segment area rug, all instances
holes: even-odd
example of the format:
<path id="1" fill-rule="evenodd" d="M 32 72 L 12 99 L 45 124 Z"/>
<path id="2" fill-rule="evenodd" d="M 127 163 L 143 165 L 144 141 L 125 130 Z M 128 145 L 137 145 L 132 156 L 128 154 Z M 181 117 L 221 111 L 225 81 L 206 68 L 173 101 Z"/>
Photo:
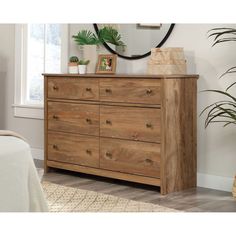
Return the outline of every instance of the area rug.
<path id="1" fill-rule="evenodd" d="M 101 193 L 93 191 L 84 190 L 77 188 L 69 187 L 48 182 L 44 181 L 42 185 L 44 191 L 48 202 L 50 212 L 179 212 L 176 210 L 164 207 L 159 205 L 131 200 Z"/>

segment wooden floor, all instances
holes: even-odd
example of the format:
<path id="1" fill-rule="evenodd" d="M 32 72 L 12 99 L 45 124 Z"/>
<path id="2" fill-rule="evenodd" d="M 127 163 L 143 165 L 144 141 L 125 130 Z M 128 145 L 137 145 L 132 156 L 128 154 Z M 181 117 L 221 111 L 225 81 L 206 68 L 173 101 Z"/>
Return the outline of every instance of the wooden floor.
<path id="1" fill-rule="evenodd" d="M 125 198 L 133 200 L 157 204 L 179 210 L 191 212 L 236 212 L 236 202 L 233 198 L 231 193 L 227 192 L 203 188 L 199 187 L 175 193 L 169 194 L 165 196 L 161 195 L 159 188 L 146 185 L 131 183 L 129 182 L 100 177 L 84 174 L 60 170 L 54 170 L 44 175 L 43 174 L 43 169 L 39 169 L 39 173 L 41 173 L 43 181 L 46 181 L 67 186 L 76 187 L 82 189 L 95 191 Z"/>

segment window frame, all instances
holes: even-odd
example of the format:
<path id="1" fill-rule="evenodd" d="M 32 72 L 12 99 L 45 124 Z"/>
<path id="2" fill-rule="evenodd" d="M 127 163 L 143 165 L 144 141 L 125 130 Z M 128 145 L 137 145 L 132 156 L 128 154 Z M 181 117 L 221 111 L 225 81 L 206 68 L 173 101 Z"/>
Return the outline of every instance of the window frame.
<path id="1" fill-rule="evenodd" d="M 44 105 L 42 104 L 32 104 L 26 103 L 26 98 L 27 94 L 26 88 L 27 84 L 27 28 L 27 24 L 16 24 L 15 27 L 15 81 L 14 102 L 13 106 L 14 110 L 14 116 L 19 117 L 37 119 L 44 119 L 44 111 L 43 113 Z M 61 24 L 61 73 L 66 73 L 67 71 L 68 54 L 69 38 L 69 24 Z"/>

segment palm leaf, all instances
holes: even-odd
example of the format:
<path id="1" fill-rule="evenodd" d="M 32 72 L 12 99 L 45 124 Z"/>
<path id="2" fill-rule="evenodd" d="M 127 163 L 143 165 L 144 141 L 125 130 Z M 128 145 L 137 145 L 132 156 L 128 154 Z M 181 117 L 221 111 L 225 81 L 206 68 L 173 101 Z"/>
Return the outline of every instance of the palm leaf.
<path id="1" fill-rule="evenodd" d="M 97 45 L 101 42 L 100 41 L 96 35 L 90 31 L 86 30 L 81 30 L 77 35 L 73 35 L 72 38 L 74 38 L 75 42 L 79 45 Z"/>
<path id="2" fill-rule="evenodd" d="M 222 94 L 229 97 L 234 101 L 236 102 L 236 98 L 228 93 L 220 90 L 204 90 L 200 92 L 214 92 Z"/>
<path id="3" fill-rule="evenodd" d="M 230 121 L 226 123 L 226 125 L 225 123 L 223 127 L 225 127 L 229 125 L 230 124 L 236 124 L 236 122 Z"/>
<path id="4" fill-rule="evenodd" d="M 236 82 L 233 83 L 229 86 L 226 88 L 226 92 L 227 91 L 236 84 Z"/>
<path id="5" fill-rule="evenodd" d="M 223 122 L 228 125 L 228 123 L 231 124 L 233 124 L 228 122 L 236 122 L 236 110 L 229 108 L 223 106 L 228 105 L 230 105 L 234 107 L 235 109 L 235 104 L 228 104 L 225 102 L 223 103 L 217 104 L 213 104 L 207 107 L 208 108 L 213 106 L 215 107 L 211 108 L 207 115 L 207 117 L 205 121 L 205 128 L 207 128 L 210 123 L 215 123 L 215 121 L 222 122 Z M 216 120 L 220 118 L 224 118 L 224 120 Z M 206 111 L 206 109 L 203 110 Z M 225 119 L 226 117 L 226 121 Z"/>
<path id="6" fill-rule="evenodd" d="M 208 39 L 209 38 L 213 36 L 215 36 L 214 40 L 218 39 L 219 37 L 225 34 L 234 34 L 235 36 L 236 32 L 236 29 L 232 28 L 215 28 L 210 30 L 209 29 L 208 33 L 213 31 L 217 31 L 219 32 L 214 32 L 208 35 Z M 221 31 L 222 30 L 224 31 Z"/>
<path id="7" fill-rule="evenodd" d="M 236 66 L 234 66 L 230 68 L 219 77 L 221 78 L 226 75 L 232 73 L 236 73 Z M 227 89 L 226 90 L 227 92 Z"/>
<path id="8" fill-rule="evenodd" d="M 217 40 L 213 43 L 212 47 L 216 45 L 217 44 L 225 42 L 231 42 L 229 41 L 233 42 L 231 41 L 236 41 L 236 37 L 234 38 L 235 37 L 231 38 L 233 37 L 229 38 L 225 38 Z"/>
<path id="9" fill-rule="evenodd" d="M 234 103 L 231 101 L 220 101 L 218 102 L 217 102 L 207 106 L 207 107 L 203 109 L 199 116 L 200 116 L 207 110 L 211 107 L 219 104 L 226 105 L 231 105 L 235 107 L 236 109 L 236 103 Z"/>
<path id="10" fill-rule="evenodd" d="M 121 40 L 121 36 L 115 28 L 114 30 L 114 28 L 106 26 L 99 30 L 98 36 L 99 34 L 99 39 L 103 42 L 109 43 L 113 44 L 117 46 L 125 46 L 124 42 L 122 41 Z"/>
<path id="11" fill-rule="evenodd" d="M 208 36 L 208 38 L 213 37 L 214 37 L 212 47 L 220 43 L 228 42 L 232 41 L 230 42 L 236 41 L 236 29 L 232 28 L 215 28 L 210 30 L 206 33 L 210 34 Z"/>
<path id="12" fill-rule="evenodd" d="M 233 99 L 231 100 L 225 100 L 216 102 L 207 106 L 200 114 L 200 117 L 203 113 L 207 112 L 207 115 L 205 121 L 205 128 L 209 126 L 209 124 L 214 123 L 224 123 L 224 127 L 225 127 L 231 124 L 236 124 L 236 98 L 227 91 L 235 85 L 236 85 L 236 81 L 226 88 L 226 91 L 216 90 L 205 90 L 201 92 L 212 92 L 217 93 L 223 95 L 227 98 Z M 208 38 L 212 37 L 213 38 L 213 42 L 212 47 L 218 44 L 226 42 L 235 42 L 236 40 L 236 29 L 232 28 L 228 28 L 224 27 L 226 28 L 215 28 L 208 31 Z M 221 78 L 226 75 L 236 73 L 236 66 L 233 66 L 223 73 L 220 77 Z"/>

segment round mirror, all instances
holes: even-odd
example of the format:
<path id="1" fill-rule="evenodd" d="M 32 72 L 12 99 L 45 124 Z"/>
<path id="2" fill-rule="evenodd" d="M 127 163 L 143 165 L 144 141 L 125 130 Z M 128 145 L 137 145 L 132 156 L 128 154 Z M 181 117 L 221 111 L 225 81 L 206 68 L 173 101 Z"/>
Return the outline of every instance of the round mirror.
<path id="1" fill-rule="evenodd" d="M 104 28 L 106 26 L 111 27 L 116 30 L 121 37 L 121 41 L 125 44 L 117 46 L 113 44 L 109 43 L 104 43 L 105 48 L 111 52 L 111 53 L 116 54 L 120 57 L 127 59 L 140 59 L 150 55 L 151 48 L 160 47 L 165 43 L 172 31 L 174 27 L 174 24 L 160 24 L 162 23 L 154 24 L 138 24 L 94 24 L 95 31 L 98 35 L 100 29 Z"/>

